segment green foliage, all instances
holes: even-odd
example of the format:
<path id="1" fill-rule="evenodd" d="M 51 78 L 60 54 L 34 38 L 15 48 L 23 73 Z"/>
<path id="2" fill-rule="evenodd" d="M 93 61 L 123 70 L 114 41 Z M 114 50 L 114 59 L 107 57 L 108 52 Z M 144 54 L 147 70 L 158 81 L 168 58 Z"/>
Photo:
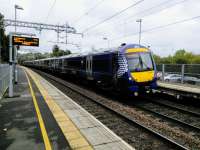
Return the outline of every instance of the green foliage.
<path id="1" fill-rule="evenodd" d="M 71 54 L 71 51 L 70 50 L 66 50 L 66 51 L 60 49 L 58 45 L 54 45 L 52 50 L 51 57 L 57 57 Z"/>
<path id="2" fill-rule="evenodd" d="M 27 53 L 25 54 L 18 54 L 18 63 L 21 64 L 25 61 L 29 60 L 33 60 L 47 58 L 50 56 L 49 53 L 43 53 L 45 54 L 39 53 Z"/>
<path id="3" fill-rule="evenodd" d="M 175 54 L 172 56 L 170 55 L 166 57 L 161 57 L 157 55 L 154 55 L 154 57 L 156 64 L 200 64 L 200 55 L 196 55 L 183 49 L 179 49 L 181 50 L 177 50 Z"/>
<path id="4" fill-rule="evenodd" d="M 162 59 L 161 58 L 161 57 L 155 54 L 153 56 L 156 63 L 159 64 L 160 64 Z"/>
<path id="5" fill-rule="evenodd" d="M 47 52 L 43 54 L 41 53 L 33 53 L 19 54 L 18 57 L 18 63 L 23 64 L 24 61 L 33 60 L 47 58 L 53 57 L 57 57 L 65 55 L 68 55 L 72 53 L 70 52 L 72 51 L 68 50 L 63 51 L 65 50 L 60 50 L 58 46 L 56 45 L 54 45 L 52 51 L 52 53 L 47 53 Z"/>
<path id="6" fill-rule="evenodd" d="M 3 23 L 4 16 L 0 13 L 0 57 L 1 55 L 0 61 L 7 62 L 8 62 L 9 58 L 9 46 L 8 48 L 9 44 L 9 40 L 8 36 L 5 35 L 5 31 Z"/>

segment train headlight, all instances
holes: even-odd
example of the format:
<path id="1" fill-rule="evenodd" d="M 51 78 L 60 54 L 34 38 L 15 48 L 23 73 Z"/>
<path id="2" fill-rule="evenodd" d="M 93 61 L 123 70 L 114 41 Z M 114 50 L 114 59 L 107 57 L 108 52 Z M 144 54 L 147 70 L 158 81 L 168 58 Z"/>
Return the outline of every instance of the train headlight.
<path id="1" fill-rule="evenodd" d="M 129 76 L 129 80 L 132 80 L 131 76 L 130 78 Z"/>

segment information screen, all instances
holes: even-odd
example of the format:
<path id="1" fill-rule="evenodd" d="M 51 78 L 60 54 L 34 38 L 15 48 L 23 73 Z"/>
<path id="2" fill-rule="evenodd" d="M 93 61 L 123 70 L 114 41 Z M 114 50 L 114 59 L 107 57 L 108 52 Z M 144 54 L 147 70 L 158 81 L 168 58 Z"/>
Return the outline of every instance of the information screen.
<path id="1" fill-rule="evenodd" d="M 39 46 L 39 38 L 26 37 L 14 36 L 13 35 L 12 41 L 13 39 L 12 43 L 13 41 L 13 45 L 17 45 L 28 46 Z"/>

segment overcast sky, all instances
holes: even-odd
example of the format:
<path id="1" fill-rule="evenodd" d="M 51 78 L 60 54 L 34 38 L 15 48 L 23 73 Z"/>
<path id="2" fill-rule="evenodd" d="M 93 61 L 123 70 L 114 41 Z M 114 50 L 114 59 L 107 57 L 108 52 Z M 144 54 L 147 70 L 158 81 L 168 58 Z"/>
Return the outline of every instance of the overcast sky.
<path id="1" fill-rule="evenodd" d="M 150 46 L 153 52 L 159 55 L 164 56 L 175 53 L 174 52 L 178 49 L 184 48 L 196 54 L 200 54 L 200 17 L 192 20 L 179 23 L 163 28 L 156 28 L 158 27 L 188 19 L 198 16 L 200 16 L 200 0 L 145 0 L 135 6 L 128 9 L 119 15 L 93 28 L 90 27 L 126 8 L 135 3 L 139 2 L 141 0 L 0 0 L 0 12 L 4 15 L 6 19 L 14 19 L 14 5 L 16 4 L 22 6 L 25 10 L 17 10 L 17 16 L 18 20 L 64 25 L 67 21 L 69 25 L 76 28 L 77 32 L 84 33 L 84 37 L 69 34 L 68 42 L 79 44 L 80 49 L 72 45 L 58 44 L 63 49 L 71 49 L 72 52 L 87 51 L 93 47 L 97 49 L 99 48 L 116 47 L 123 43 L 138 43 L 139 23 L 135 22 L 138 18 L 142 18 L 142 36 L 141 43 L 146 46 Z M 52 47 L 55 43 L 51 43 L 51 41 L 57 42 L 57 34 L 53 31 L 48 31 L 44 30 L 40 33 L 36 30 L 33 29 L 17 28 L 17 31 L 35 33 L 40 39 L 40 47 L 36 48 L 32 48 L 36 51 L 45 52 L 51 51 Z M 14 27 L 7 27 L 6 32 L 14 31 Z M 65 34 L 61 32 L 60 36 L 65 36 Z M 23 49 L 30 49 L 28 46 Z M 65 39 L 60 39 L 60 41 L 65 41 Z M 153 28 L 155 30 L 148 31 Z M 105 36 L 108 40 L 104 40 Z M 89 27 L 90 30 L 86 31 Z"/>

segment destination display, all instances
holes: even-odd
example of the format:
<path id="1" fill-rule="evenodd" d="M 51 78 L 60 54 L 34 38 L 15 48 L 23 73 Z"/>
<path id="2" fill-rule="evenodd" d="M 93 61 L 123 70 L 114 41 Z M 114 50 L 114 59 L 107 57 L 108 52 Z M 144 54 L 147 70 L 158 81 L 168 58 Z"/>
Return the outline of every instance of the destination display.
<path id="1" fill-rule="evenodd" d="M 12 39 L 13 45 L 31 46 L 39 46 L 39 38 L 25 37 L 15 36 L 14 35 Z"/>

